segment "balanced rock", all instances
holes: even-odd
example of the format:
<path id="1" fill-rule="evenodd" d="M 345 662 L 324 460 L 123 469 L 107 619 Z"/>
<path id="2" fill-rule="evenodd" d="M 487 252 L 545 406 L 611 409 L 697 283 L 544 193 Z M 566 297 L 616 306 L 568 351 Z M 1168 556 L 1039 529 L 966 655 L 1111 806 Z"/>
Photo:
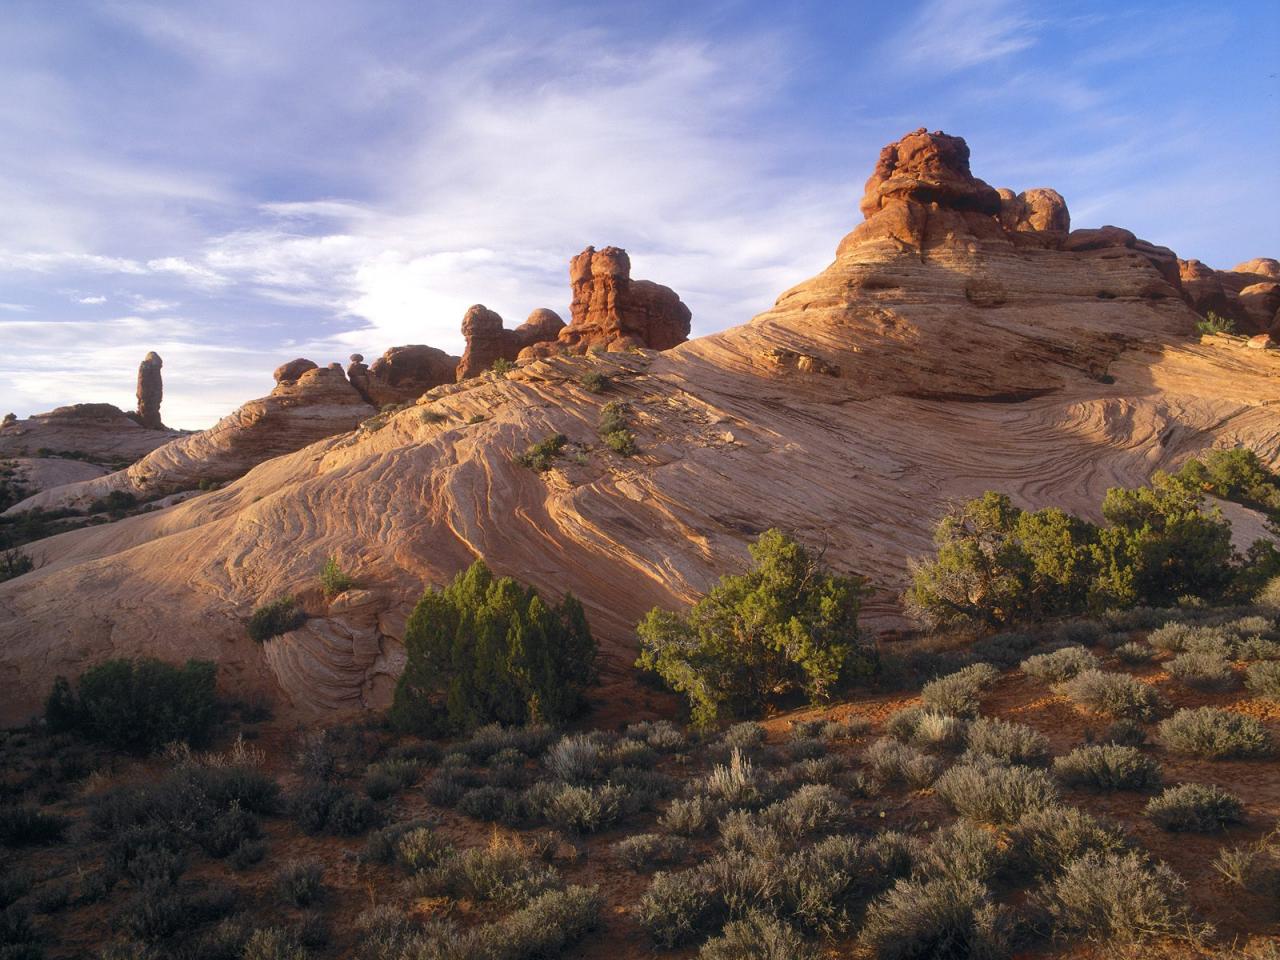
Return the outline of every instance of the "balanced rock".
<path id="1" fill-rule="evenodd" d="M 153 351 L 148 353 L 139 366 L 136 391 L 137 407 L 137 415 L 139 422 L 143 427 L 154 430 L 164 429 L 160 413 L 160 409 L 163 393 L 163 387 L 161 370 L 163 363 L 161 357 Z"/>
<path id="2" fill-rule="evenodd" d="M 556 312 L 546 308 L 535 309 L 524 323 L 513 330 L 504 330 L 502 316 L 478 303 L 468 309 L 462 323 L 462 332 L 468 345 L 457 368 L 457 381 L 467 379 L 491 369 L 498 360 L 515 361 L 524 349 L 543 342 L 555 341 L 559 332 L 566 326 L 563 320 Z"/>
<path id="3" fill-rule="evenodd" d="M 667 350 L 687 340 L 691 327 L 691 312 L 671 288 L 646 280 L 633 280 L 630 276 L 631 263 L 625 250 L 611 246 L 598 250 L 590 246 L 570 260 L 570 276 L 572 295 L 570 324 L 559 331 L 556 340 L 534 344 L 520 352 L 523 358 L 548 356 L 559 353 L 582 354 L 597 348 L 615 352 L 635 348 Z"/>
<path id="4" fill-rule="evenodd" d="M 364 362 L 363 354 L 354 353 L 349 356 L 349 364 L 346 371 L 347 378 L 352 385 L 365 399 L 369 400 L 369 368 Z"/>

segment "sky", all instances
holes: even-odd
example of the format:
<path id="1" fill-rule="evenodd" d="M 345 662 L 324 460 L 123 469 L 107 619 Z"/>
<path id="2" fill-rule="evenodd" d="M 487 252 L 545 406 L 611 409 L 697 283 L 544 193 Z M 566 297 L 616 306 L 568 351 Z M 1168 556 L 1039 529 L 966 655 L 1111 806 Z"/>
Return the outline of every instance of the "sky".
<path id="1" fill-rule="evenodd" d="M 831 262 L 838 239 L 859 223 L 858 201 L 881 146 L 922 125 L 967 138 L 975 174 L 997 187 L 1053 186 L 1067 198 L 1075 227 L 1114 223 L 1218 268 L 1280 252 L 1280 26 L 1273 0 L 1185 3 L 928 0 L 924 2 L 510 2 L 418 0 L 0 1 L 0 411 L 26 416 L 72 402 L 110 402 L 131 410 L 137 364 L 150 349 L 164 357 L 166 423 L 200 429 L 272 387 L 272 369 L 297 355 L 324 364 L 360 351 L 369 362 L 390 346 L 423 342 L 461 353 L 460 318 L 471 303 L 485 303 L 514 326 L 543 305 L 568 318 L 568 259 L 589 244 L 627 247 L 635 276 L 672 286 L 693 310 L 695 336 L 742 323 Z"/>

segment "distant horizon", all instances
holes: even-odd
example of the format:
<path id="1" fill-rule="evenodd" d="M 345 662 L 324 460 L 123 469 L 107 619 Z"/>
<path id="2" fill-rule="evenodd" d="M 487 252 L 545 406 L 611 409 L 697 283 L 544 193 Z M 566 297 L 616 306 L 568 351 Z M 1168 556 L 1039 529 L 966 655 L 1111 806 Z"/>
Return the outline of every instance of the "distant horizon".
<path id="1" fill-rule="evenodd" d="M 0 11 L 0 134 L 11 148 L 0 160 L 0 329 L 9 348 L 0 361 L 0 412 L 26 417 L 72 403 L 107 402 L 131 410 L 137 365 L 150 349 L 164 357 L 165 423 L 200 430 L 272 388 L 271 370 L 298 355 L 323 365 L 359 351 L 370 362 L 390 346 L 421 342 L 460 354 L 463 311 L 484 302 L 514 328 L 539 306 L 569 317 L 568 259 L 588 245 L 626 247 L 636 276 L 672 287 L 693 310 L 694 338 L 734 326 L 769 308 L 778 294 L 829 265 L 839 239 L 862 221 L 856 204 L 882 146 L 921 126 L 966 138 L 975 175 L 998 188 L 1054 187 L 1066 198 L 1074 228 L 1113 224 L 1217 269 L 1280 253 L 1280 104 L 1275 56 L 1280 34 L 1271 4 L 1149 3 L 1055 5 L 1007 0 L 926 0 L 902 9 L 809 2 L 624 5 L 476 3 L 459 12 L 398 0 L 317 2 L 303 19 L 277 6 L 222 0 L 187 9 L 157 3 L 14 0 Z"/>

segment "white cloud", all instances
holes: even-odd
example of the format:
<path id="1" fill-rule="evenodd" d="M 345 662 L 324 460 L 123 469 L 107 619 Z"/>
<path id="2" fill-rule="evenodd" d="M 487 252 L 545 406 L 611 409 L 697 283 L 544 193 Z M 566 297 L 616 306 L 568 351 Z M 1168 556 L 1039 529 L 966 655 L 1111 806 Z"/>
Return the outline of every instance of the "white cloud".
<path id="1" fill-rule="evenodd" d="M 1016 0 L 930 0 L 890 43 L 890 50 L 900 64 L 913 70 L 940 73 L 954 72 L 1005 58 L 1029 48 L 1037 43 L 1040 23 L 1024 11 L 1025 4 Z"/>
<path id="2" fill-rule="evenodd" d="M 89 305 L 100 305 L 107 302 L 107 297 L 102 295 L 95 295 L 77 298 L 76 302 L 80 304 Z"/>

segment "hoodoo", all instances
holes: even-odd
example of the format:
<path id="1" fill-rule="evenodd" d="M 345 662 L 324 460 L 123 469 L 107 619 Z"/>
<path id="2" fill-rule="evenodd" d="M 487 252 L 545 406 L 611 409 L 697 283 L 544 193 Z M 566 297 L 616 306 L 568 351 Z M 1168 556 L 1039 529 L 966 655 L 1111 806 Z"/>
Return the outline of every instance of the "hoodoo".
<path id="1" fill-rule="evenodd" d="M 161 357 L 153 351 L 148 353 L 141 363 L 138 370 L 136 396 L 137 400 L 137 414 L 140 424 L 148 429 L 159 430 L 164 429 L 160 413 L 160 409 L 163 393 L 163 387 L 161 369 L 163 364 Z"/>

